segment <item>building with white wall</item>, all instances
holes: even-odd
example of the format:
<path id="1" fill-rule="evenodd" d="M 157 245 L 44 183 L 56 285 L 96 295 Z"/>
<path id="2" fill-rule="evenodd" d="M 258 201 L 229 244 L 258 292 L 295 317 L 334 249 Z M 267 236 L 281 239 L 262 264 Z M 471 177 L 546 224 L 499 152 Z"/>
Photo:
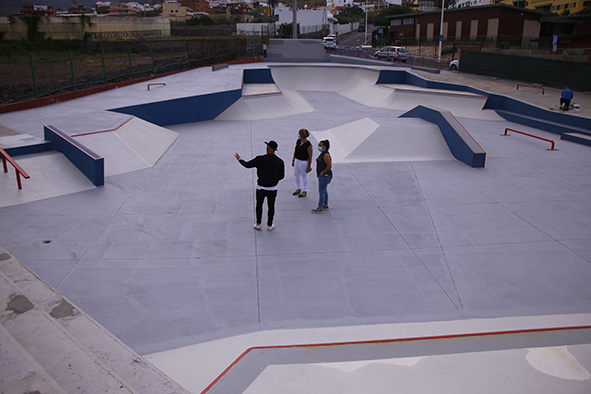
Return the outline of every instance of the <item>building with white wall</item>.
<path id="1" fill-rule="evenodd" d="M 455 4 L 450 7 L 451 8 L 463 8 L 467 7 L 484 5 L 492 3 L 489 1 L 491 0 L 457 0 Z"/>
<path id="2" fill-rule="evenodd" d="M 316 31 L 320 31 L 326 25 L 332 26 L 336 21 L 332 13 L 327 10 L 319 10 L 301 9 L 297 11 L 297 22 L 300 26 L 300 33 Z M 278 18 L 277 25 L 293 23 L 293 13 L 291 8 L 279 3 L 275 9 L 275 14 Z"/>

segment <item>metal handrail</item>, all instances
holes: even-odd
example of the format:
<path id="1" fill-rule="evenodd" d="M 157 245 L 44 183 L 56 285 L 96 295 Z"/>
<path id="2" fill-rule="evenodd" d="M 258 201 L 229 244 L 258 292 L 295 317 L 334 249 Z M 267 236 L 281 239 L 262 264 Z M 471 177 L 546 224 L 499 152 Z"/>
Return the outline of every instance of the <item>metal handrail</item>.
<path id="1" fill-rule="evenodd" d="M 535 88 L 542 89 L 542 95 L 546 94 L 545 93 L 545 88 L 541 86 L 535 85 L 517 84 L 516 90 L 520 90 L 519 89 L 520 86 L 525 87 Z"/>
<path id="2" fill-rule="evenodd" d="M 150 87 L 153 86 L 166 86 L 166 83 L 151 83 L 147 85 L 147 90 L 150 90 Z"/>
<path id="3" fill-rule="evenodd" d="M 25 179 L 29 179 L 30 177 L 12 158 L 7 152 L 0 148 L 0 155 L 2 158 L 3 168 L 5 173 L 9 172 L 7 166 L 7 160 L 15 169 L 17 181 L 18 189 L 21 190 L 22 186 L 20 176 L 22 175 Z"/>
<path id="4" fill-rule="evenodd" d="M 501 134 L 501 136 L 509 136 L 511 135 L 507 133 L 509 130 L 513 132 L 521 134 L 538 139 L 546 141 L 551 143 L 551 148 L 546 150 L 557 151 L 559 150 L 554 148 L 556 143 L 553 140 L 527 133 L 513 129 L 509 128 L 506 128 L 504 134 Z"/>

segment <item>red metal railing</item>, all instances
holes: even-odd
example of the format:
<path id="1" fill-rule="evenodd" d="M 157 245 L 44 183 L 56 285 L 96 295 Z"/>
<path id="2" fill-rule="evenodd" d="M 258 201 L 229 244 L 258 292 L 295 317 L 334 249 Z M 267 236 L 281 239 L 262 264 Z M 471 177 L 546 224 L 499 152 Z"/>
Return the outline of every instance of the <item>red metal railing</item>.
<path id="1" fill-rule="evenodd" d="M 518 91 L 520 86 L 534 88 L 542 89 L 542 95 L 546 94 L 545 93 L 545 88 L 541 86 L 534 85 L 518 84 L 517 85 L 516 91 L 517 89 Z"/>
<path id="2" fill-rule="evenodd" d="M 150 90 L 150 86 L 166 86 L 166 83 L 150 83 L 149 85 L 148 83 L 147 90 Z"/>
<path id="3" fill-rule="evenodd" d="M 510 131 L 521 134 L 538 139 L 546 141 L 551 143 L 551 148 L 546 150 L 558 151 L 557 150 L 559 149 L 555 149 L 555 143 L 553 140 L 541 137 L 531 134 L 509 128 L 506 128 L 504 134 L 501 134 L 501 136 L 509 136 L 511 135 L 506 132 Z"/>
<path id="4" fill-rule="evenodd" d="M 22 189 L 22 186 L 20 176 L 22 175 L 25 179 L 29 179 L 31 177 L 0 147 L 0 149 L 0 155 L 2 158 L 3 168 L 5 173 L 8 173 L 7 162 L 11 164 L 15 169 L 16 176 L 17 180 L 18 190 Z"/>

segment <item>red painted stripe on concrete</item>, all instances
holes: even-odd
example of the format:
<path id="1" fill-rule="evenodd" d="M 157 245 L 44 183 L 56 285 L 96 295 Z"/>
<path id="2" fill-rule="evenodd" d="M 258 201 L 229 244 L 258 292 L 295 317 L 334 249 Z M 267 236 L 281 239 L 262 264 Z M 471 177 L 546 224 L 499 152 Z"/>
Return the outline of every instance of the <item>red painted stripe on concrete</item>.
<path id="1" fill-rule="evenodd" d="M 581 326 L 559 327 L 512 330 L 472 333 L 456 334 L 433 336 L 387 339 L 378 340 L 352 341 L 326 343 L 283 345 L 257 346 L 248 348 L 200 393 L 205 394 L 220 380 L 228 373 L 230 369 L 234 366 L 251 351 L 255 350 L 276 349 L 304 347 L 324 347 L 333 346 L 356 345 L 390 343 L 428 340 L 445 339 L 455 339 L 482 336 L 507 335 L 516 334 L 535 333 L 555 331 L 560 331 L 586 329 L 591 329 L 591 326 Z"/>

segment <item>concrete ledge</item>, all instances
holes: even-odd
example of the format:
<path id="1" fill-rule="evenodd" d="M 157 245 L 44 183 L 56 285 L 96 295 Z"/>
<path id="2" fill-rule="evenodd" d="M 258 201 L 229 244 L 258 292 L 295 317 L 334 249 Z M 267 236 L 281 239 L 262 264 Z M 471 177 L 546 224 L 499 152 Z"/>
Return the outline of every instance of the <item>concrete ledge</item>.
<path id="1" fill-rule="evenodd" d="M 221 113 L 241 97 L 242 90 L 240 89 L 189 97 L 136 105 L 111 109 L 111 111 L 133 115 L 139 118 L 160 126 L 165 126 L 190 123 L 215 119 Z"/>
<path id="2" fill-rule="evenodd" d="M 501 110 L 496 110 L 497 113 L 504 118 L 510 121 L 557 134 L 562 134 L 566 132 L 572 132 L 591 135 L 591 129 L 585 129 L 570 125 L 560 119 L 559 116 L 563 116 L 563 114 L 554 114 L 557 115 L 556 119 L 545 119 L 535 116 L 529 116 L 525 114 L 511 111 Z"/>
<path id="3" fill-rule="evenodd" d="M 418 117 L 438 125 L 450 150 L 455 158 L 474 168 L 481 168 L 485 166 L 486 153 L 468 132 L 450 112 L 420 105 L 400 116 L 401 117 Z"/>
<path id="4" fill-rule="evenodd" d="M 38 153 L 53 150 L 52 142 L 46 141 L 44 142 L 29 145 L 17 146 L 19 147 L 6 148 L 5 150 L 9 155 L 14 156 L 25 155 L 34 153 Z"/>
<path id="5" fill-rule="evenodd" d="M 564 140 L 584 145 L 591 146 L 591 136 L 583 134 L 577 133 L 564 133 L 562 134 L 561 135 L 561 140 Z"/>
<path id="6" fill-rule="evenodd" d="M 489 94 L 489 98 L 484 109 L 491 109 L 495 110 L 502 116 L 509 120 L 524 124 L 529 124 L 524 122 L 535 119 L 541 122 L 536 127 L 548 131 L 556 133 L 554 125 L 559 125 L 563 127 L 562 131 L 557 132 L 561 133 L 568 130 L 564 128 L 578 129 L 576 131 L 584 130 L 591 133 L 591 119 L 564 113 L 559 113 L 552 111 L 523 102 L 513 98 L 495 94 Z M 510 116 L 514 119 L 508 119 L 507 116 Z M 522 117 L 522 121 L 516 120 Z M 546 124 L 547 128 L 542 127 Z"/>
<path id="7" fill-rule="evenodd" d="M 227 68 L 230 66 L 227 64 L 220 64 L 218 65 L 213 65 L 212 67 L 212 71 L 217 71 L 221 69 Z"/>
<path id="8" fill-rule="evenodd" d="M 95 186 L 100 186 L 104 185 L 104 159 L 93 151 L 72 138 L 68 135 L 53 125 L 44 125 L 44 138 L 49 141 L 53 142 L 55 150 L 64 154 Z"/>
<path id="9" fill-rule="evenodd" d="M 411 69 L 416 70 L 427 72 L 435 74 L 440 74 L 441 72 L 441 70 L 439 69 L 435 69 L 426 67 L 416 66 L 411 66 Z"/>

